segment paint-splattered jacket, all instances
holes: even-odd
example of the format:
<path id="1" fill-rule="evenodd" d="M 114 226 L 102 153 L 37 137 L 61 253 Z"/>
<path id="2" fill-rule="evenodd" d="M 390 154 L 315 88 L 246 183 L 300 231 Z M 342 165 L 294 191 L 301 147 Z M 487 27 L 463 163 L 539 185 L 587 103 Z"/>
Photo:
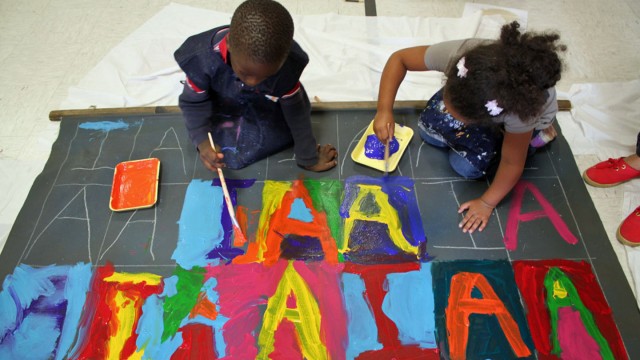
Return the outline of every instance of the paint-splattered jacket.
<path id="1" fill-rule="evenodd" d="M 188 38 L 174 54 L 175 59 L 186 75 L 187 79 L 179 102 L 192 143 L 196 146 L 207 139 L 207 133 L 212 132 L 216 143 L 222 147 L 228 168 L 241 168 L 287 147 L 294 143 L 294 151 L 297 163 L 303 167 L 317 164 L 317 143 L 313 135 L 310 120 L 310 102 L 299 79 L 308 62 L 308 56 L 295 41 L 285 62 L 278 72 L 254 87 L 245 86 L 234 73 L 230 63 L 230 54 L 227 49 L 228 26 L 221 26 Z"/>

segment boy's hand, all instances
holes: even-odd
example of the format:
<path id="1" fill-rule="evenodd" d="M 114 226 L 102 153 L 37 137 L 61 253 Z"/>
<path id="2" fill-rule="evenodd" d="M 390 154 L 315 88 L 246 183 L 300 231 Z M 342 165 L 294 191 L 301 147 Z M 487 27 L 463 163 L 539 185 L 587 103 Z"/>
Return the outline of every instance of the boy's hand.
<path id="1" fill-rule="evenodd" d="M 217 152 L 212 149 L 210 144 L 208 140 L 205 140 L 198 145 L 199 156 L 204 166 L 208 169 L 212 171 L 217 171 L 217 168 L 221 168 L 225 166 L 223 160 L 224 156 L 221 152 Z"/>
<path id="2" fill-rule="evenodd" d="M 473 233 L 477 228 L 479 232 L 485 228 L 493 211 L 494 206 L 488 204 L 480 198 L 463 203 L 458 209 L 458 213 L 462 213 L 466 211 L 462 221 L 458 224 L 464 233 L 468 232 Z"/>
<path id="3" fill-rule="evenodd" d="M 316 172 L 320 172 L 328 170 L 332 168 L 338 164 L 336 159 L 338 154 L 334 146 L 327 144 L 325 145 L 318 145 L 318 154 L 319 158 L 317 163 L 314 165 L 305 167 L 305 169 Z"/>
<path id="4" fill-rule="evenodd" d="M 395 126 L 395 121 L 392 113 L 388 113 L 378 112 L 375 117 L 373 127 L 374 132 L 379 140 L 385 144 L 388 139 L 393 139 Z"/>

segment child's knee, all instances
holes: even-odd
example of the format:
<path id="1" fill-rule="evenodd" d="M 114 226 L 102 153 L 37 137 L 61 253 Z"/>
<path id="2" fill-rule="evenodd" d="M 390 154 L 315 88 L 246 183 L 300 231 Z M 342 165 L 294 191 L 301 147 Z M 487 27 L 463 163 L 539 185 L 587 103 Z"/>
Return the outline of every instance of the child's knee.
<path id="1" fill-rule="evenodd" d="M 419 134 L 423 141 L 433 146 L 438 147 L 444 148 L 449 147 L 445 140 L 441 135 L 436 132 L 432 130 L 427 128 L 420 120 L 418 123 L 418 130 Z"/>
<path id="2" fill-rule="evenodd" d="M 486 175 L 484 169 L 481 169 L 468 160 L 464 155 L 459 153 L 452 149 L 449 152 L 449 163 L 453 170 L 461 176 L 467 179 L 478 179 Z"/>

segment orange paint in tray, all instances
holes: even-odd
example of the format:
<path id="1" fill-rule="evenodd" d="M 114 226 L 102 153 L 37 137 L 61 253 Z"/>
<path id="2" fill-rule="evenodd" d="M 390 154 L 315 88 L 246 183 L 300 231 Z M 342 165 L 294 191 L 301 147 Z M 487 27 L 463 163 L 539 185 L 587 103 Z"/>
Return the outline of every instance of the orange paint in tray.
<path id="1" fill-rule="evenodd" d="M 110 200 L 110 209 L 114 211 L 122 211 L 152 207 L 157 201 L 160 160 L 156 158 L 148 158 L 150 159 L 135 160 L 122 162 L 117 165 L 115 169 Z"/>

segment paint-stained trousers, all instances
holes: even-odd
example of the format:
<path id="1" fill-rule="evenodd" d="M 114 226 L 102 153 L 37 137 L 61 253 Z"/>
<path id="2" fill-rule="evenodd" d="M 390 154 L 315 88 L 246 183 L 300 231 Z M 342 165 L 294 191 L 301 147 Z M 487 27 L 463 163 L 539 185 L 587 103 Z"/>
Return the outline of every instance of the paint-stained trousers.
<path id="1" fill-rule="evenodd" d="M 486 175 L 487 170 L 494 161 L 502 143 L 503 136 L 499 127 L 495 126 L 467 125 L 457 120 L 447 112 L 443 101 L 443 90 L 441 89 L 429 100 L 418 121 L 419 132 L 422 139 L 433 146 L 444 148 L 449 148 L 449 162 L 453 169 L 464 178 L 476 179 Z"/>

